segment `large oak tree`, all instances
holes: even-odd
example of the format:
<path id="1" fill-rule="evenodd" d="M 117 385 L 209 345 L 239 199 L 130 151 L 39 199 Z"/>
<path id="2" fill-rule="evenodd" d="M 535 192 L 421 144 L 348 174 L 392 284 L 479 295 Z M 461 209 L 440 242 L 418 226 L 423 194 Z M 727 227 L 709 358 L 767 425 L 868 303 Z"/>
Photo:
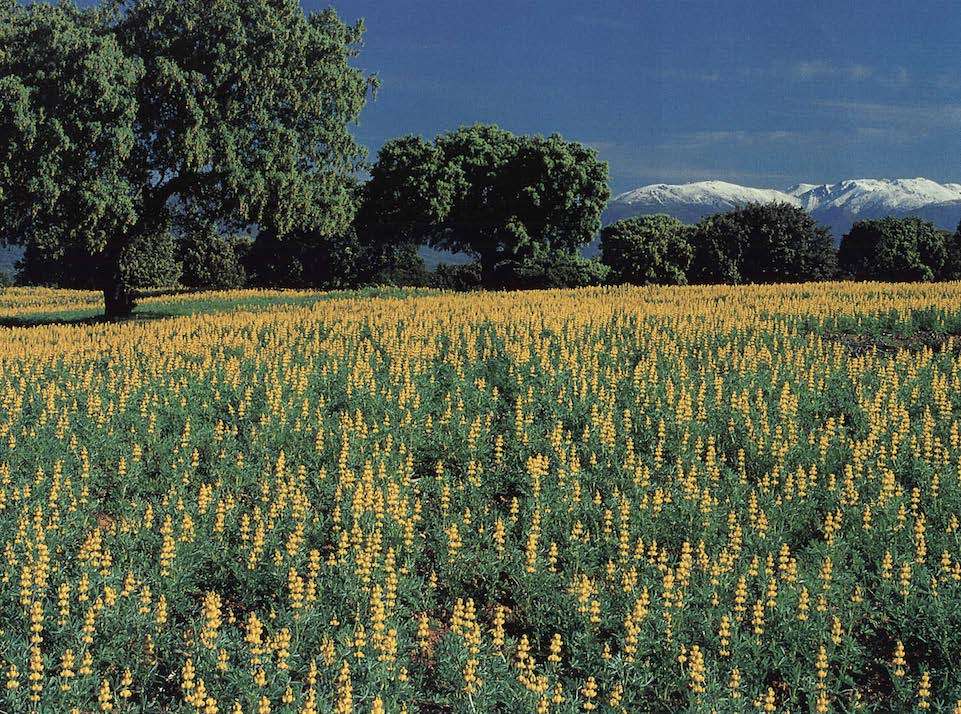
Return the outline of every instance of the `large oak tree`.
<path id="1" fill-rule="evenodd" d="M 26 5 L 0 0 L 0 241 L 39 246 L 43 255 L 87 255 L 86 264 L 103 293 L 108 317 L 128 315 L 133 308 L 136 265 L 154 240 L 161 245 L 170 231 L 214 224 L 227 231 L 256 224 L 281 236 L 302 230 L 333 236 L 349 227 L 355 211 L 358 172 L 366 154 L 350 133 L 374 85 L 372 78 L 351 65 L 362 39 L 363 25 L 347 25 L 331 10 L 306 15 L 296 0 L 134 0 L 111 2 L 86 10 L 69 3 Z"/>

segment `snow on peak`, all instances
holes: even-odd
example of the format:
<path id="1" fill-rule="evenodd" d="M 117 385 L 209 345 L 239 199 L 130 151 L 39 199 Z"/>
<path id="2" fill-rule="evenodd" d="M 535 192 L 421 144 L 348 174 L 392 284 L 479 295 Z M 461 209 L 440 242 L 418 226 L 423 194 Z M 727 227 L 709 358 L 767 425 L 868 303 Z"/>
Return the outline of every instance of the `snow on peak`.
<path id="1" fill-rule="evenodd" d="M 961 218 L 961 183 L 939 183 L 922 177 L 895 179 L 879 179 L 861 178 L 823 184 L 801 183 L 784 190 L 745 187 L 722 181 L 703 181 L 677 185 L 653 184 L 620 194 L 611 201 L 603 219 L 608 223 L 625 217 L 665 212 L 687 223 L 693 223 L 708 215 L 725 211 L 754 202 L 785 202 L 804 208 L 817 221 L 828 226 L 837 240 L 846 233 L 855 221 L 894 215 L 917 215 L 944 228 L 954 229 Z"/>
<path id="2" fill-rule="evenodd" d="M 903 211 L 917 209 L 927 205 L 961 200 L 961 190 L 958 184 L 940 184 L 924 177 L 909 179 L 850 179 L 834 184 L 811 185 L 803 183 L 790 192 L 801 200 L 803 206 L 810 211 L 829 207 L 855 213 L 884 210 Z"/>
<path id="3" fill-rule="evenodd" d="M 817 184 L 803 183 L 799 183 L 787 189 L 785 192 L 796 197 L 804 194 L 820 186 Z"/>
<path id="4" fill-rule="evenodd" d="M 665 184 L 651 184 L 621 194 L 613 198 L 612 203 L 631 205 L 662 205 L 666 207 L 676 204 L 682 204 L 690 206 L 707 206 L 728 209 L 754 202 L 768 203 L 773 202 L 784 202 L 796 205 L 802 205 L 798 199 L 786 193 L 773 189 L 765 189 L 746 187 L 722 181 L 702 181 L 692 183 L 675 185 Z"/>

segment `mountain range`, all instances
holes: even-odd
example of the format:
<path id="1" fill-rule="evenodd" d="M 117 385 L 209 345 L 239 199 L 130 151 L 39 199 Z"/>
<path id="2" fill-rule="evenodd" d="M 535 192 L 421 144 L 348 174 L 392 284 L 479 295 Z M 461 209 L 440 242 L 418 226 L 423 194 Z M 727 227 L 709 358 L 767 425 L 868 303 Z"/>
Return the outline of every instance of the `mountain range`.
<path id="1" fill-rule="evenodd" d="M 785 202 L 804 208 L 815 220 L 829 228 L 837 242 L 857 220 L 894 216 L 916 215 L 947 229 L 955 229 L 961 219 L 961 183 L 941 184 L 925 178 L 908 179 L 852 179 L 830 184 L 799 184 L 783 190 L 747 187 L 721 181 L 706 181 L 676 185 L 652 184 L 619 194 L 611 200 L 604 215 L 605 224 L 630 216 L 665 213 L 689 224 L 709 215 L 727 211 L 751 202 Z"/>

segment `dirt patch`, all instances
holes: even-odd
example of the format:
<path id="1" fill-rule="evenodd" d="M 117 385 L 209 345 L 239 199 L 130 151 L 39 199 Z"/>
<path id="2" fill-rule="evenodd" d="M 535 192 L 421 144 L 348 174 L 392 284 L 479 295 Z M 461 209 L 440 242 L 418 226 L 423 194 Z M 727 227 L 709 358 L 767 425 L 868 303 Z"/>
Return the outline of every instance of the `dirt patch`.
<path id="1" fill-rule="evenodd" d="M 905 350 L 915 352 L 925 349 L 930 349 L 936 352 L 941 351 L 950 351 L 957 354 L 961 351 L 961 341 L 956 334 L 928 331 L 919 331 L 908 335 L 900 335 L 893 333 L 865 334 L 852 334 L 848 333 L 828 334 L 824 336 L 828 340 L 837 342 L 843 345 L 852 356 L 860 356 L 875 351 L 889 353 Z"/>

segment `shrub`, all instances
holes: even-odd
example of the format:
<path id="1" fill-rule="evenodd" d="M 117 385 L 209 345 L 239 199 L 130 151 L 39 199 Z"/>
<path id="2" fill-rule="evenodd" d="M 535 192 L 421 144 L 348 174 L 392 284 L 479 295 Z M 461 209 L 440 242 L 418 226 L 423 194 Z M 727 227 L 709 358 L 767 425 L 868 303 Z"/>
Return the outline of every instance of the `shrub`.
<path id="1" fill-rule="evenodd" d="M 181 284 L 189 288 L 222 290 L 240 288 L 246 284 L 246 271 L 243 264 L 244 257 L 253 242 L 248 236 L 224 235 L 214 227 L 210 227 L 183 237 L 179 242 L 179 254 L 182 266 Z"/>
<path id="2" fill-rule="evenodd" d="M 432 284 L 433 276 L 427 269 L 423 259 L 418 253 L 416 246 L 402 243 L 378 249 L 374 246 L 361 245 L 354 273 L 358 276 L 356 281 L 358 285 L 388 285 L 400 287 L 427 287 Z"/>
<path id="3" fill-rule="evenodd" d="M 919 281 L 928 282 L 944 278 L 950 270 L 948 234 L 928 221 L 913 217 L 892 217 L 857 222 L 843 238 L 839 253 L 839 262 L 844 276 L 857 280 L 872 280 L 898 282 L 905 281 Z"/>
<path id="4" fill-rule="evenodd" d="M 498 264 L 495 270 L 494 287 L 502 289 L 539 289 L 584 287 L 603 284 L 607 278 L 609 271 L 608 267 L 596 259 L 588 259 L 572 253 L 554 251 L 550 252 L 544 251 L 528 256 L 505 261 Z"/>
<path id="5" fill-rule="evenodd" d="M 110 268 L 111 261 L 105 260 L 102 254 L 91 253 L 86 246 L 78 243 L 58 241 L 28 243 L 16 268 L 16 283 L 23 285 L 33 285 L 77 289 L 100 290 L 105 283 L 108 270 L 119 269 L 121 278 L 132 290 L 171 287 L 177 284 L 182 271 L 176 253 L 176 241 L 169 231 L 161 231 L 155 236 L 130 239 L 122 248 L 122 253 L 114 268 Z"/>
<path id="6" fill-rule="evenodd" d="M 151 288 L 166 288 L 176 286 L 181 276 L 181 267 L 176 254 L 176 242 L 173 235 L 168 231 L 163 231 L 155 236 L 146 236 L 131 239 L 123 249 L 119 263 L 121 278 L 125 284 L 136 290 Z"/>
<path id="7" fill-rule="evenodd" d="M 252 285 L 261 287 L 337 289 L 354 285 L 357 244 L 353 229 L 332 238 L 325 238 L 309 233 L 300 233 L 283 238 L 266 231 L 260 233 L 246 253 L 244 265 Z"/>
<path id="8" fill-rule="evenodd" d="M 961 222 L 955 232 L 946 237 L 946 258 L 943 275 L 944 280 L 957 280 L 961 279 Z"/>
<path id="9" fill-rule="evenodd" d="M 462 265 L 439 264 L 432 273 L 432 286 L 439 289 L 456 291 L 461 292 L 481 289 L 481 274 L 479 262 L 473 262 Z"/>
<path id="10" fill-rule="evenodd" d="M 609 280 L 614 283 L 628 283 L 640 285 L 655 284 L 687 284 L 686 272 L 693 256 L 690 238 L 693 229 L 674 218 L 666 215 L 651 215 L 621 220 L 604 228 L 601 233 L 600 245 L 602 263 L 610 268 Z"/>

